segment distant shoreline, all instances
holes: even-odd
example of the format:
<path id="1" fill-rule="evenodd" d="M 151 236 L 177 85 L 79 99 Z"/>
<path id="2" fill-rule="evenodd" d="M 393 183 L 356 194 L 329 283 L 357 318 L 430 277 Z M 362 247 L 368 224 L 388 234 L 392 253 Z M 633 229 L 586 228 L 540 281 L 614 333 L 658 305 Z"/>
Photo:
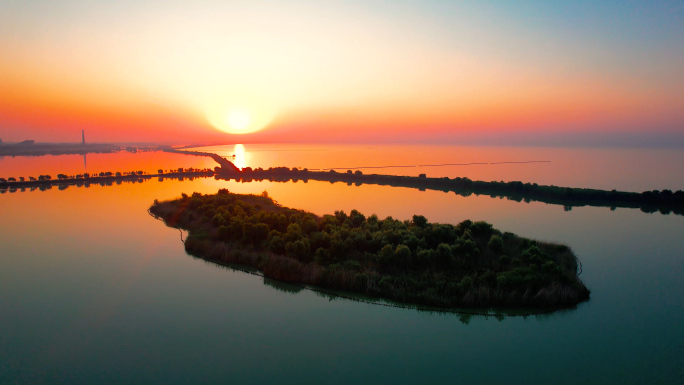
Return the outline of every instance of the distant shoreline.
<path id="1" fill-rule="evenodd" d="M 326 171 L 311 171 L 303 169 L 281 167 L 265 169 L 254 169 L 247 167 L 240 171 L 230 160 L 213 153 L 180 151 L 175 149 L 163 149 L 167 152 L 189 155 L 210 157 L 222 166 L 215 169 L 180 173 L 143 175 L 145 178 L 160 177 L 213 177 L 220 179 L 246 182 L 268 180 L 274 182 L 301 181 L 315 180 L 333 183 L 340 182 L 357 185 L 368 184 L 415 188 L 423 191 L 427 189 L 454 193 L 466 197 L 473 194 L 504 198 L 520 202 L 536 201 L 548 204 L 561 205 L 567 212 L 574 207 L 590 206 L 598 207 L 639 209 L 647 213 L 655 213 L 684 215 L 684 191 L 656 190 L 641 192 L 643 193 L 541 185 L 516 181 L 506 182 L 488 181 L 474 181 L 467 178 L 430 178 L 421 173 L 418 177 L 374 174 L 363 174 L 360 170 L 341 173 L 334 170 Z M 77 183 L 134 179 L 140 179 L 139 175 L 133 176 L 124 175 L 120 176 L 94 177 L 83 177 L 64 180 L 8 181 L 0 178 L 0 189 L 27 187 L 45 185 L 57 185 L 61 183 Z"/>
<path id="2" fill-rule="evenodd" d="M 684 215 L 684 191 L 656 190 L 641 193 L 631 192 L 539 185 L 535 183 L 484 181 L 474 181 L 467 178 L 455 177 L 428 178 L 424 173 L 416 177 L 373 174 L 364 175 L 361 171 L 340 173 L 333 170 L 329 172 L 281 168 L 257 169 L 246 168 L 238 172 L 220 170 L 218 177 L 225 179 L 233 179 L 245 182 L 265 180 L 278 182 L 315 180 L 333 183 L 340 182 L 357 185 L 368 184 L 413 188 L 423 191 L 427 189 L 454 193 L 466 197 L 474 194 L 505 198 L 520 202 L 538 201 L 543 203 L 561 205 L 568 211 L 575 207 L 588 206 L 616 208 L 637 208 L 647 213 L 661 212 L 663 214 L 673 213 L 679 215 Z"/>
<path id="3" fill-rule="evenodd" d="M 56 155 L 84 155 L 90 153 L 112 153 L 120 151 L 125 147 L 111 144 L 92 144 L 70 143 L 26 143 L 28 144 L 17 143 L 11 144 L 5 143 L 0 146 L 0 156 L 33 156 Z"/>
<path id="4" fill-rule="evenodd" d="M 205 177 L 215 176 L 216 172 L 208 169 L 202 170 L 194 170 L 190 171 L 149 174 L 134 174 L 103 176 L 95 175 L 86 177 L 82 175 L 61 179 L 46 179 L 44 175 L 38 176 L 45 179 L 28 180 L 12 182 L 8 182 L 0 178 L 0 191 L 21 189 L 59 186 L 63 186 L 99 184 L 105 184 L 113 182 L 128 181 L 141 181 L 155 178 L 166 179 Z"/>

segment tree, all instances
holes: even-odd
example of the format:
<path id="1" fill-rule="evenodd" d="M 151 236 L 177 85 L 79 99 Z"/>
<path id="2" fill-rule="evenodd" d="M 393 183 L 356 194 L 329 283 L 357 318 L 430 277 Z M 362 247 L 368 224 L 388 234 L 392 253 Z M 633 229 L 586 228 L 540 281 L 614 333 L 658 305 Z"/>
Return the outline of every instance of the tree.
<path id="1" fill-rule="evenodd" d="M 378 260 L 381 266 L 386 269 L 392 266 L 394 260 L 394 256 L 395 248 L 390 244 L 385 244 L 378 254 Z"/>
<path id="2" fill-rule="evenodd" d="M 413 215 L 412 222 L 414 225 L 420 228 L 425 228 L 427 225 L 428 221 L 426 217 L 421 215 Z"/>
<path id="3" fill-rule="evenodd" d="M 488 248 L 494 252 L 498 254 L 499 252 L 500 254 L 503 249 L 504 243 L 503 244 L 503 239 L 498 235 L 492 235 L 488 243 Z"/>
<path id="4" fill-rule="evenodd" d="M 312 259 L 310 253 L 310 244 L 308 239 L 304 238 L 291 242 L 286 243 L 285 248 L 288 255 L 299 260 L 303 262 L 310 262 Z"/>
<path id="5" fill-rule="evenodd" d="M 332 262 L 332 259 L 330 251 L 324 248 L 320 247 L 321 248 L 316 249 L 315 256 L 315 261 L 320 264 L 328 264 Z"/>
<path id="6" fill-rule="evenodd" d="M 284 254 L 285 252 L 285 243 L 281 237 L 276 235 L 276 236 L 272 237 L 269 243 L 269 247 L 270 251 L 271 251 L 278 254 Z"/>
<path id="7" fill-rule="evenodd" d="M 354 209 L 355 210 L 352 210 L 349 217 L 351 218 L 353 228 L 354 227 L 359 227 L 365 222 L 366 218 L 363 214 L 358 211 Z"/>
<path id="8" fill-rule="evenodd" d="M 470 229 L 474 236 L 478 238 L 481 237 L 489 237 L 493 233 L 493 229 L 492 225 L 486 222 L 482 221 L 478 221 L 471 224 Z"/>
<path id="9" fill-rule="evenodd" d="M 450 246 L 444 243 L 440 243 L 437 248 L 435 255 L 436 261 L 440 266 L 445 267 L 449 267 L 453 264 L 454 260 L 453 252 Z"/>
<path id="10" fill-rule="evenodd" d="M 405 267 L 409 265 L 411 261 L 411 251 L 408 246 L 404 245 L 398 245 L 394 253 L 395 264 L 401 267 Z"/>

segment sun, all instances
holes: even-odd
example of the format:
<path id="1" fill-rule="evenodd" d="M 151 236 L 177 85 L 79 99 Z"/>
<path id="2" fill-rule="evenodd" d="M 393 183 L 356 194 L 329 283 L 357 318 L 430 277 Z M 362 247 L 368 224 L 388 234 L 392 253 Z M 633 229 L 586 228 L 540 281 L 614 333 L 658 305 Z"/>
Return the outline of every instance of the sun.
<path id="1" fill-rule="evenodd" d="M 273 121 L 275 117 L 276 110 L 271 104 L 258 100 L 253 100 L 244 96 L 241 101 L 236 98 L 218 98 L 215 100 L 207 101 L 201 109 L 210 125 L 216 129 L 225 133 L 235 135 L 242 135 L 254 133 L 262 130 L 269 126 Z"/>
<path id="2" fill-rule="evenodd" d="M 250 116 L 248 112 L 244 110 L 239 110 L 235 109 L 228 112 L 227 117 L 227 122 L 230 127 L 234 130 L 239 131 L 244 131 L 250 126 L 251 120 Z"/>

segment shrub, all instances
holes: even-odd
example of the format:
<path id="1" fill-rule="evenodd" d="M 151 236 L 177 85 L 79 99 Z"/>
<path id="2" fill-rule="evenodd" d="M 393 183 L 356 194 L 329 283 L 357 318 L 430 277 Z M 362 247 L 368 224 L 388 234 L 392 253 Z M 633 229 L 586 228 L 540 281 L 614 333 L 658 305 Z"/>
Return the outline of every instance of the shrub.
<path id="1" fill-rule="evenodd" d="M 428 221 L 426 217 L 421 215 L 413 215 L 412 221 L 413 225 L 414 225 L 420 228 L 424 228 L 427 226 L 428 222 Z"/>
<path id="2" fill-rule="evenodd" d="M 437 264 L 444 268 L 449 268 L 453 264 L 454 260 L 453 252 L 449 245 L 445 244 L 446 243 L 442 243 L 438 245 L 438 246 L 434 255 Z"/>
<path id="3" fill-rule="evenodd" d="M 292 257 L 299 260 L 303 262 L 310 262 L 312 259 L 310 253 L 310 244 L 307 238 L 285 243 L 285 250 L 288 256 Z"/>
<path id="4" fill-rule="evenodd" d="M 503 239 L 498 235 L 492 235 L 489 240 L 487 247 L 498 255 L 503 249 L 504 243 L 503 244 Z"/>
<path id="5" fill-rule="evenodd" d="M 269 242 L 269 250 L 274 253 L 279 254 L 284 254 L 286 250 L 285 249 L 285 243 L 281 237 L 279 236 L 273 236 Z"/>
<path id="6" fill-rule="evenodd" d="M 394 252 L 394 264 L 400 267 L 405 267 L 409 265 L 411 261 L 411 250 L 405 245 L 398 245 Z"/>
<path id="7" fill-rule="evenodd" d="M 459 290 L 463 291 L 467 291 L 468 290 L 474 286 L 474 282 L 473 278 L 469 276 L 464 276 L 461 280 L 457 286 Z"/>
<path id="8" fill-rule="evenodd" d="M 493 232 L 493 228 L 491 224 L 483 221 L 473 222 L 470 228 L 470 230 L 475 238 L 489 238 Z"/>

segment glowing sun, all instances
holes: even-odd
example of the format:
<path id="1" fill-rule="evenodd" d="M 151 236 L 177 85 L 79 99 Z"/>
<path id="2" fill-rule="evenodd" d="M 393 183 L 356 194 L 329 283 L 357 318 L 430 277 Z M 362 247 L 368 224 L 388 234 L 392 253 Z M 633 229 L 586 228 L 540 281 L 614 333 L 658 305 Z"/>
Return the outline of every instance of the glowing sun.
<path id="1" fill-rule="evenodd" d="M 251 120 L 249 113 L 243 110 L 231 110 L 227 115 L 227 122 L 230 127 L 231 128 L 236 131 L 243 131 L 249 127 Z"/>
<path id="2" fill-rule="evenodd" d="M 254 133 L 262 130 L 271 124 L 275 116 L 275 111 L 273 107 L 263 102 L 257 101 L 250 101 L 249 98 L 242 98 L 246 100 L 236 101 L 218 99 L 212 102 L 207 102 L 203 109 L 206 117 L 210 125 L 219 130 L 226 133 L 240 135 Z"/>

